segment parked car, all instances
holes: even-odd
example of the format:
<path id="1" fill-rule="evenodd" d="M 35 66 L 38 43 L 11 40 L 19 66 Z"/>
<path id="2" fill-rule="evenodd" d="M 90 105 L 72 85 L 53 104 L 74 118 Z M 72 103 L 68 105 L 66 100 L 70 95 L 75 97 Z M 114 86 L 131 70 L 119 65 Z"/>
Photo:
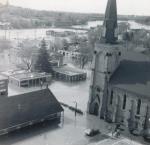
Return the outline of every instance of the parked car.
<path id="1" fill-rule="evenodd" d="M 148 140 L 149 142 L 150 140 L 150 129 L 148 129 L 144 131 L 143 134 L 144 139 Z"/>
<path id="2" fill-rule="evenodd" d="M 101 132 L 97 129 L 86 129 L 84 132 L 86 136 L 90 136 L 91 137 L 96 135 L 100 133 Z"/>
<path id="3" fill-rule="evenodd" d="M 137 130 L 133 130 L 132 133 L 134 136 L 141 136 L 141 132 Z"/>

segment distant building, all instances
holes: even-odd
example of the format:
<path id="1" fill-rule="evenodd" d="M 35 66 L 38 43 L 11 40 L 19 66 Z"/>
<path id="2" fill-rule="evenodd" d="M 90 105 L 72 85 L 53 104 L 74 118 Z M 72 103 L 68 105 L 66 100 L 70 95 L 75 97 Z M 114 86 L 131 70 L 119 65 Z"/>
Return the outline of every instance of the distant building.
<path id="1" fill-rule="evenodd" d="M 9 76 L 9 83 L 16 86 L 21 87 L 30 87 L 43 85 L 44 83 L 49 84 L 51 82 L 51 78 L 52 78 L 51 74 L 45 73 L 46 72 L 41 73 L 35 72 L 26 72 L 22 73 L 17 73 Z"/>
<path id="2" fill-rule="evenodd" d="M 150 59 L 144 55 L 140 53 L 128 51 L 123 50 L 121 45 L 117 44 L 117 39 L 114 32 L 116 31 L 117 22 L 116 17 L 117 19 L 116 12 L 116 0 L 108 0 L 108 4 L 107 7 L 105 20 L 104 25 L 104 30 L 109 36 L 105 34 L 100 42 L 95 45 L 95 49 L 94 54 L 92 69 L 92 77 L 91 81 L 89 98 L 88 107 L 87 111 L 91 114 L 93 114 L 109 122 L 120 124 L 124 124 L 132 132 L 136 131 L 140 133 L 144 130 L 150 129 L 150 68 Z"/>
<path id="3" fill-rule="evenodd" d="M 62 80 L 70 82 L 81 81 L 86 80 L 87 74 L 85 72 L 79 71 L 73 68 L 67 67 L 61 67 L 59 68 L 55 68 L 53 69 L 54 73 L 54 77 L 60 80 Z"/>
<path id="4" fill-rule="evenodd" d="M 76 51 L 72 51 L 62 50 L 58 50 L 58 54 L 59 53 L 66 57 L 73 58 L 80 59 L 81 55 L 81 53 Z"/>
<path id="5" fill-rule="evenodd" d="M 4 97 L 0 97 L 0 135 L 5 134 L 18 129 L 28 126 L 45 121 L 46 120 L 55 120 L 55 122 L 59 123 L 60 121 L 63 110 L 63 109 L 52 93 L 49 89 L 44 89 L 40 90 L 27 93 L 9 97 L 7 97 L 7 95 Z"/>
<path id="6" fill-rule="evenodd" d="M 75 35 L 75 32 L 69 31 L 58 32 L 53 30 L 48 30 L 47 32 L 46 30 L 46 35 L 50 36 L 48 35 L 55 37 L 66 37 L 70 36 Z"/>

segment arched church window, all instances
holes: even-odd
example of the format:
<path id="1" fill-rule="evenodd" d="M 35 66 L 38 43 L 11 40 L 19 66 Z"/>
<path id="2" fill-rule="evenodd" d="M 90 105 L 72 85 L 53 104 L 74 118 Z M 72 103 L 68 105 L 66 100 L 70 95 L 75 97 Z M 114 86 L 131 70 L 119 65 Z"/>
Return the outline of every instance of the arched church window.
<path id="1" fill-rule="evenodd" d="M 110 105 L 112 105 L 113 101 L 113 91 L 111 91 L 110 100 Z"/>
<path id="2" fill-rule="evenodd" d="M 137 114 L 139 115 L 140 114 L 141 106 L 141 99 L 138 99 L 137 106 Z"/>
<path id="3" fill-rule="evenodd" d="M 99 87 L 97 87 L 97 92 L 100 92 L 101 91 Z"/>
<path id="4" fill-rule="evenodd" d="M 100 97 L 97 93 L 96 96 L 97 100 L 98 98 L 99 104 L 100 102 Z"/>
<path id="5" fill-rule="evenodd" d="M 124 95 L 123 100 L 123 107 L 121 108 L 126 109 L 126 101 L 127 97 L 128 96 Z"/>
<path id="6" fill-rule="evenodd" d="M 109 57 L 113 55 L 112 54 L 107 52 L 106 55 L 107 56 Z"/>
<path id="7" fill-rule="evenodd" d="M 94 110 L 93 114 L 97 116 L 98 116 L 99 110 L 99 106 L 96 102 L 94 106 Z"/>
<path id="8" fill-rule="evenodd" d="M 119 52 L 118 55 L 121 56 L 121 52 Z"/>
<path id="9" fill-rule="evenodd" d="M 97 51 L 95 49 L 94 54 L 97 54 Z"/>

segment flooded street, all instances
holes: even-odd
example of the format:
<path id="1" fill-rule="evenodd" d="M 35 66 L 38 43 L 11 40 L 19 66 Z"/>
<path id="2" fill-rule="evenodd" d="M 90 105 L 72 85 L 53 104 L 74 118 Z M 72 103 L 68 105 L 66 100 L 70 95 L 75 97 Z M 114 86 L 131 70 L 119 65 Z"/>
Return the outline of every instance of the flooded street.
<path id="1" fill-rule="evenodd" d="M 72 63 L 71 62 L 70 64 L 71 60 L 67 58 L 64 58 L 64 62 L 70 62 L 66 65 L 77 70 L 82 71 L 86 73 L 87 73 L 87 79 L 84 81 L 70 82 L 60 81 L 56 80 L 52 81 L 52 83 L 49 87 L 59 101 L 65 103 L 65 104 L 69 104 L 71 106 L 75 106 L 75 101 L 77 104 L 78 109 L 80 109 L 84 112 L 85 112 L 87 108 L 87 104 L 89 97 L 89 89 L 91 78 L 91 72 L 90 67 L 91 69 L 91 64 L 86 66 L 84 66 L 88 68 L 83 70 L 76 66 Z"/>
<path id="2" fill-rule="evenodd" d="M 46 31 L 51 30 L 58 32 L 70 31 L 78 33 L 84 33 L 87 31 L 81 30 L 68 29 L 60 28 L 55 28 L 49 27 L 51 28 L 45 28 L 41 29 L 43 28 L 35 29 L 16 29 L 4 30 L 0 30 L 0 38 L 3 38 L 11 40 L 27 39 L 39 39 L 49 37 L 51 37 L 46 35 Z"/>
<path id="3" fill-rule="evenodd" d="M 82 111 L 86 111 L 87 104 L 89 95 L 89 89 L 90 81 L 90 77 L 87 77 L 89 78 L 85 81 L 76 83 L 69 83 L 65 82 L 55 81 L 50 85 L 50 88 L 51 90 L 59 101 L 70 105 L 73 106 L 75 106 L 75 102 L 77 102 L 78 108 L 82 110 Z"/>

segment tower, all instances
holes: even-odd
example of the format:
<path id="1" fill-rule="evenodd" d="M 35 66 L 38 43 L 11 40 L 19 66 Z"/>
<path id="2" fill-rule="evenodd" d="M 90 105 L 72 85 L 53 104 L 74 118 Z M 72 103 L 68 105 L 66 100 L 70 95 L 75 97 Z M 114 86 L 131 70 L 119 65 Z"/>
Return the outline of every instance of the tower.
<path id="1" fill-rule="evenodd" d="M 101 40 L 100 42 L 95 44 L 95 50 L 93 56 L 92 72 L 91 79 L 90 89 L 88 105 L 87 110 L 88 113 L 96 115 L 102 117 L 100 118 L 105 118 L 107 111 L 107 101 L 108 93 L 109 81 L 111 76 L 120 64 L 120 57 L 121 53 L 119 50 L 120 45 L 117 44 L 117 37 L 116 33 L 117 27 L 117 13 L 116 0 L 108 0 L 105 16 L 105 19 L 103 25 L 103 31 L 101 36 Z"/>
<path id="2" fill-rule="evenodd" d="M 6 1 L 6 6 L 9 6 L 9 0 Z"/>
<path id="3" fill-rule="evenodd" d="M 106 9 L 105 16 L 103 24 L 102 38 L 100 39 L 105 42 L 103 43 L 116 43 L 117 39 L 117 9 L 116 0 L 108 0 L 107 6 Z"/>

